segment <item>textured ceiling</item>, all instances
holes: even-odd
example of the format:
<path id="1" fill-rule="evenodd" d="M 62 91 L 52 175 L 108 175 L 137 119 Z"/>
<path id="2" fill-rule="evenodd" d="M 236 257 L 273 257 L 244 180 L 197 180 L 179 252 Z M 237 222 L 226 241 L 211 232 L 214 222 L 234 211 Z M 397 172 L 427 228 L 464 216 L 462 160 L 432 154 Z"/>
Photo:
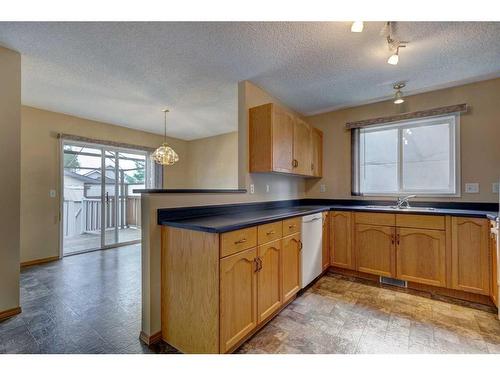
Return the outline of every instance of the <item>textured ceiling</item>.
<path id="1" fill-rule="evenodd" d="M 409 47 L 401 50 L 399 65 L 393 66 L 386 63 L 389 52 L 380 32 L 383 22 L 367 22 L 363 34 L 351 33 L 349 22 L 258 23 L 0 23 L 0 44 L 22 52 L 22 98 L 23 104 L 158 133 L 163 129 L 161 108 L 168 106 L 171 110 L 168 135 L 184 139 L 194 139 L 237 130 L 237 81 L 251 80 L 299 112 L 310 114 L 387 98 L 392 94 L 392 83 L 401 80 L 408 81 L 406 92 L 416 92 L 500 75 L 500 23 L 442 23 L 400 22 L 395 25 L 395 36 L 410 41 Z"/>

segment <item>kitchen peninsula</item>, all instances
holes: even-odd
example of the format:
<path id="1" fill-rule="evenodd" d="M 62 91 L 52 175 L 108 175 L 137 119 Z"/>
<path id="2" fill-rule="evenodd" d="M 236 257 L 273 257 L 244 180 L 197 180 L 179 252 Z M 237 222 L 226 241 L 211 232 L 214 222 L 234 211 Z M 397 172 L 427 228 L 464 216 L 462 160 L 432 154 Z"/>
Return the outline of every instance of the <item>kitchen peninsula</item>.
<path id="1" fill-rule="evenodd" d="M 324 271 L 342 273 L 379 282 L 381 277 L 404 281 L 407 288 L 493 306 L 493 284 L 492 269 L 494 260 L 490 251 L 489 236 L 489 222 L 497 217 L 498 208 L 497 204 L 416 202 L 412 209 L 395 209 L 392 202 L 379 201 L 299 199 L 284 201 L 159 209 L 157 213 L 157 223 L 161 228 L 161 337 L 165 341 L 185 353 L 225 353 L 233 351 L 268 322 L 300 293 L 299 277 L 300 269 L 300 216 L 323 212 L 325 220 Z"/>

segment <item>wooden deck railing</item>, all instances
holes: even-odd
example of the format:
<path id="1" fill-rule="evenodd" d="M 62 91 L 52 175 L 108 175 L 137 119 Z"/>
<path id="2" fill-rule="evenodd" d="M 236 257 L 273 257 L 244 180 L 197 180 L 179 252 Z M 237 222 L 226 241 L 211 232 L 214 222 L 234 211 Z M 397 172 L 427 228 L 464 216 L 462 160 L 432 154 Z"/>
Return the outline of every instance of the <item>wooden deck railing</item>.
<path id="1" fill-rule="evenodd" d="M 66 237 L 89 232 L 99 231 L 101 228 L 101 199 L 97 198 L 83 198 L 82 201 L 71 201 L 65 200 L 63 207 L 63 232 Z M 109 197 L 107 202 L 104 206 L 106 222 L 105 229 L 114 228 L 116 224 L 121 229 L 132 227 L 141 227 L 140 202 L 140 197 L 130 196 L 118 198 L 118 214 L 115 218 L 115 205 L 117 200 L 113 197 Z"/>

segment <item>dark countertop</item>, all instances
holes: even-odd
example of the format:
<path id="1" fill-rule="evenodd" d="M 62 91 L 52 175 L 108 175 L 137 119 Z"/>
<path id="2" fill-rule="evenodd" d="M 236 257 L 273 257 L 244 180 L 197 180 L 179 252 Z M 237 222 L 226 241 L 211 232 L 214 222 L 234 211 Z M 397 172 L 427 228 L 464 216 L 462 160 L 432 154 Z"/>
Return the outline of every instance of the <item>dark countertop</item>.
<path id="1" fill-rule="evenodd" d="M 293 217 L 307 215 L 329 210 L 329 206 L 295 206 L 286 208 L 272 208 L 256 210 L 251 210 L 244 212 L 207 216 L 195 217 L 177 220 L 170 220 L 162 221 L 161 224 L 176 227 L 207 232 L 220 233 L 227 232 L 252 226 L 271 222 Z"/>
<path id="2" fill-rule="evenodd" d="M 221 194 L 225 193 L 238 194 L 246 193 L 248 191 L 245 189 L 169 189 L 153 188 L 151 189 L 134 189 L 132 193 L 151 194 Z"/>
<path id="3" fill-rule="evenodd" d="M 494 219 L 498 216 L 498 212 L 492 210 L 490 206 L 476 206 L 469 204 L 449 204 L 448 209 L 444 203 L 434 204 L 434 210 L 424 210 L 421 205 L 408 209 L 396 209 L 378 202 L 375 208 L 373 202 L 321 200 L 303 199 L 304 200 L 269 202 L 215 206 L 187 207 L 158 210 L 158 224 L 181 228 L 216 233 L 222 233 L 288 218 L 307 215 L 330 210 L 417 214 L 422 215 L 442 215 L 461 216 Z"/>

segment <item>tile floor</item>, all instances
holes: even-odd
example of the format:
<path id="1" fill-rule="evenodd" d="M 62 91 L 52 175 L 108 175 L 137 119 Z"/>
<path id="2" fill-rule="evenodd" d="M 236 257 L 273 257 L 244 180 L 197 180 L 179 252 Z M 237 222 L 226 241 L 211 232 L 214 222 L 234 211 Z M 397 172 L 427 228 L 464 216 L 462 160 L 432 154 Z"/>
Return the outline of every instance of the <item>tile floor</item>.
<path id="1" fill-rule="evenodd" d="M 500 353 L 500 323 L 492 313 L 452 304 L 410 294 L 351 281 L 341 276 L 329 274 L 319 280 L 301 296 L 294 301 L 250 340 L 239 349 L 239 353 L 405 353 Z"/>
<path id="2" fill-rule="evenodd" d="M 322 278 L 286 308 L 266 326 L 238 350 L 238 353 L 500 353 L 500 324 L 494 314 L 413 295 L 351 281 L 337 275 L 330 274 Z M 140 244 L 68 257 L 61 261 L 23 269 L 21 275 L 21 292 L 22 314 L 0 323 L 0 353 L 175 353 L 174 349 L 165 344 L 148 347 L 139 341 L 141 308 L 140 303 Z"/>

